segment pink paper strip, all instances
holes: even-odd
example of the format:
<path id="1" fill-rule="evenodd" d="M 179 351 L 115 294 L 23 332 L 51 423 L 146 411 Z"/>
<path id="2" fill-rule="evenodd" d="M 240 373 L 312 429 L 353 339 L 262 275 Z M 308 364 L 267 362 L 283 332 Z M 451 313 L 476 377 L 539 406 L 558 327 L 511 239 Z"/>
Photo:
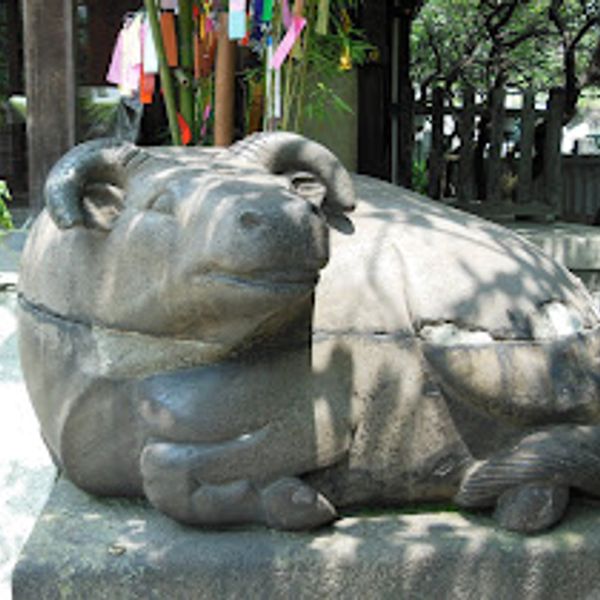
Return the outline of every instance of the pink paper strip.
<path id="1" fill-rule="evenodd" d="M 106 78 L 107 82 L 117 85 L 121 84 L 123 53 L 123 30 L 121 30 L 118 35 L 108 72 Z"/>
<path id="2" fill-rule="evenodd" d="M 300 36 L 307 22 L 304 17 L 294 16 L 293 18 L 292 25 L 286 33 L 275 52 L 271 61 L 271 67 L 275 69 L 279 69 L 286 58 L 291 51 L 294 45 Z"/>
<path id="3" fill-rule="evenodd" d="M 292 26 L 292 14 L 290 9 L 288 0 L 282 0 L 282 17 L 285 28 L 288 29 Z"/>

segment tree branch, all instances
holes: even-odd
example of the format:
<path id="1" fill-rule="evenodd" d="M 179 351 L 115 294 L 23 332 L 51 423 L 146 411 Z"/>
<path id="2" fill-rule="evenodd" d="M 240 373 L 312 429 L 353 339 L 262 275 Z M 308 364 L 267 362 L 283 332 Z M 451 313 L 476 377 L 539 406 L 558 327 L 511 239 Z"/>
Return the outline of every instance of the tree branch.
<path id="1" fill-rule="evenodd" d="M 568 49 L 575 48 L 592 27 L 600 24 L 600 15 L 596 15 L 588 20 L 581 28 L 577 33 L 573 39 L 568 46 Z"/>

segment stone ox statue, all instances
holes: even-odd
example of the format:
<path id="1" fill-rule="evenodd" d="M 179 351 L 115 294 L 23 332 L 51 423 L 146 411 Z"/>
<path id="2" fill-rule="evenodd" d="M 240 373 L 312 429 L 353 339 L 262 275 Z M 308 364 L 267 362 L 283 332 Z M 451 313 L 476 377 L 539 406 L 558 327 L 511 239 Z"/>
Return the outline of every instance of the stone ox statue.
<path id="1" fill-rule="evenodd" d="M 463 507 L 493 507 L 500 525 L 517 531 L 538 531 L 561 519 L 573 491 L 600 495 L 599 314 L 581 282 L 526 241 L 507 230 L 380 181 L 350 176 L 326 148 L 291 133 L 253 136 L 221 152 L 198 149 L 144 149 L 113 140 L 95 140 L 72 149 L 51 170 L 45 189 L 47 207 L 32 228 L 23 256 L 20 283 L 20 345 L 25 378 L 46 442 L 60 468 L 79 487 L 97 495 L 146 496 L 155 507 L 181 522 L 209 526 L 259 522 L 279 529 L 305 529 L 331 522 L 340 507 L 390 506 L 451 499 Z"/>

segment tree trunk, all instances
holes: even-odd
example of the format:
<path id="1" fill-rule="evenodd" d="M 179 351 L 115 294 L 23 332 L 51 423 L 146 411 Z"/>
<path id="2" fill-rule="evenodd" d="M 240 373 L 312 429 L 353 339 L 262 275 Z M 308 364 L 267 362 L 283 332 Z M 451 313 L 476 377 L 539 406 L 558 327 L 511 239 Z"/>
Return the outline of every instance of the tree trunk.
<path id="1" fill-rule="evenodd" d="M 459 120 L 459 135 L 461 143 L 459 154 L 457 195 L 460 203 L 467 203 L 476 199 L 474 169 L 474 135 L 475 113 L 475 96 L 473 88 L 469 86 L 465 86 L 463 90 L 463 105 Z"/>
<path id="2" fill-rule="evenodd" d="M 535 110 L 534 99 L 535 97 L 533 89 L 528 89 L 523 96 L 523 105 L 521 115 L 521 122 L 520 153 L 518 171 L 517 204 L 523 204 L 528 203 L 533 201 L 532 194 L 532 159 L 535 123 Z"/>
<path id="3" fill-rule="evenodd" d="M 505 97 L 505 91 L 503 87 L 496 87 L 492 92 L 490 96 L 490 114 L 491 120 L 490 143 L 488 151 L 487 167 L 486 200 L 492 202 L 500 202 L 502 199 L 502 169 L 501 156 L 503 137 L 505 114 L 505 109 L 504 105 Z"/>
<path id="4" fill-rule="evenodd" d="M 564 113 L 565 95 L 564 89 L 555 88 L 551 90 L 548 105 L 546 121 L 547 125 L 546 130 L 544 153 L 544 200 L 555 212 L 559 212 L 562 196 L 561 158 L 562 118 Z"/>
<path id="5" fill-rule="evenodd" d="M 429 156 L 428 181 L 428 195 L 434 199 L 440 199 L 442 194 L 442 179 L 444 167 L 444 141 L 443 134 L 444 112 L 444 92 L 442 88 L 437 87 L 433 90 L 432 109 L 432 143 Z"/>

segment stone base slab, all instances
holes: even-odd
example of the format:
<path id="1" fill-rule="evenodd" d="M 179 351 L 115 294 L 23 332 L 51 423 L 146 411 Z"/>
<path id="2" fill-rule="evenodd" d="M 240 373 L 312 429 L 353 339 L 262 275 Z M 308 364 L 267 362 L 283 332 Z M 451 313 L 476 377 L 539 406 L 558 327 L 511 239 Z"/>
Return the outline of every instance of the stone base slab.
<path id="1" fill-rule="evenodd" d="M 282 533 L 259 528 L 209 531 L 184 527 L 163 516 L 143 502 L 93 499 L 62 478 L 56 485 L 12 575 L 14 600 L 73 598 L 93 599 L 305 599 L 360 598 L 493 600 L 510 599 L 571 600 L 600 598 L 600 506 L 580 503 L 571 508 L 563 524 L 552 532 L 532 537 L 523 537 L 496 529 L 488 516 L 443 512 L 408 514 L 386 512 L 377 516 L 346 516 L 333 526 L 311 533 Z"/>

